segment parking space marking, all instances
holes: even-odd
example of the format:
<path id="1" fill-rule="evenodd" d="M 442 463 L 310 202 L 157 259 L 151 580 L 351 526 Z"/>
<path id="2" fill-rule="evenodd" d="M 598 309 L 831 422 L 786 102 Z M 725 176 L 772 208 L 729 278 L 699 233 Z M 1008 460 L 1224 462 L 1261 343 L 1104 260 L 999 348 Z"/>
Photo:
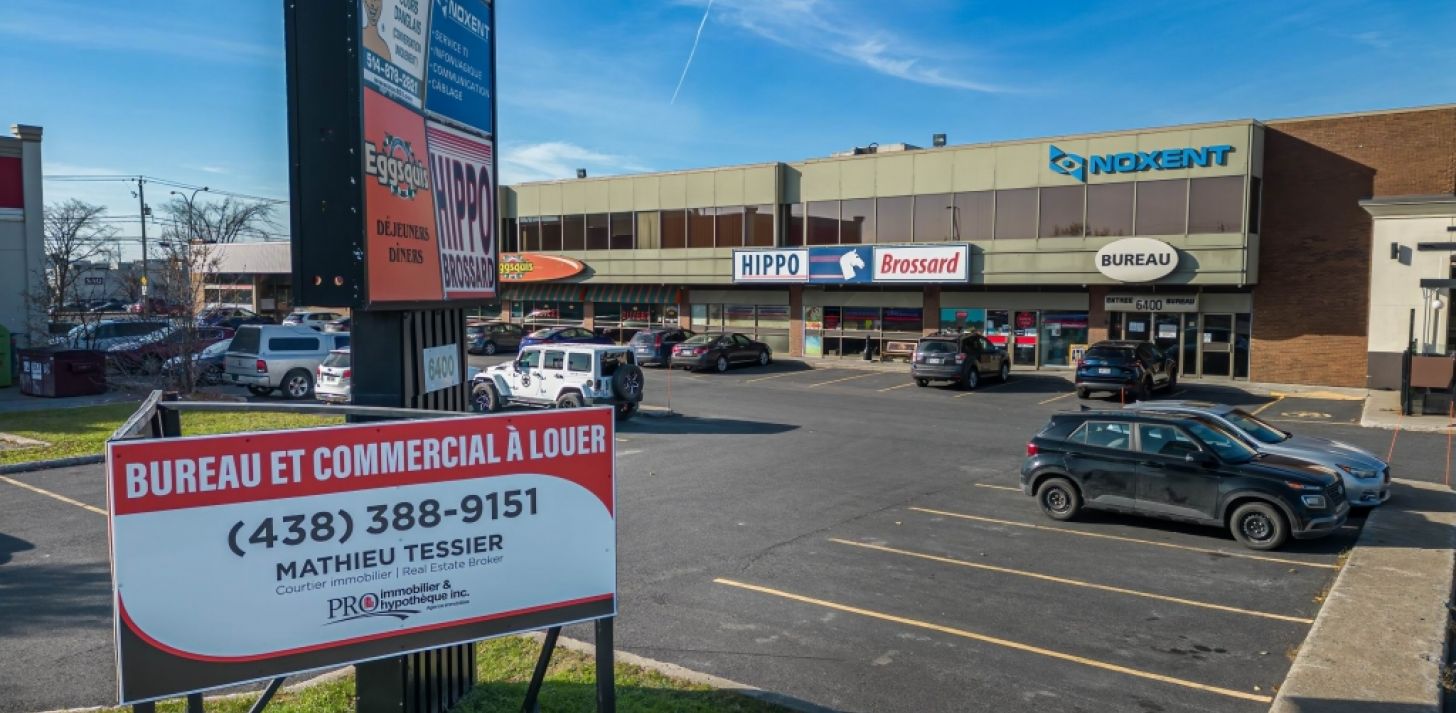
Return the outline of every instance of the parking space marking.
<path id="1" fill-rule="evenodd" d="M 103 516 L 108 515 L 107 511 L 73 499 L 17 480 L 4 476 L 0 476 L 0 481 L 37 493 Z"/>
<path id="2" fill-rule="evenodd" d="M 784 372 L 767 376 L 754 378 L 745 380 L 740 383 L 753 383 L 766 380 L 807 373 L 813 373 L 814 369 Z"/>
<path id="3" fill-rule="evenodd" d="M 979 563 L 889 547 L 834 538 L 829 538 L 830 542 L 968 568 L 1030 578 L 1053 583 L 1151 599 L 1188 606 L 1307 625 L 1313 624 L 1313 619 L 1235 607 L 1095 583 L 1083 580 L 1059 577 L 1040 573 Z"/>
<path id="4" fill-rule="evenodd" d="M 878 392 L 885 392 L 909 387 L 916 385 L 913 381 L 902 384 L 885 388 L 877 389 Z"/>
<path id="5" fill-rule="evenodd" d="M 1307 567 L 1338 570 L 1340 565 L 1300 561 L 1290 559 L 1224 551 L 1216 549 L 1169 543 L 1080 530 L 1004 520 L 911 506 L 907 508 L 913 511 L 960 519 L 1082 536 L 1092 538 L 1103 539 L 1156 546 L 1228 557 Z"/>
<path id="6" fill-rule="evenodd" d="M 715 577 L 714 583 L 829 609 L 960 637 L 992 645 L 1140 678 L 1243 700 L 1266 704 L 1273 703 L 1273 697 L 1205 684 L 1133 668 L 957 628 L 810 597 L 772 588 Z"/>
<path id="7" fill-rule="evenodd" d="M 1056 401 L 1074 396 L 1076 392 L 1074 391 L 1047 399 L 1040 402 L 1039 401 L 1039 405 L 1047 404 Z"/>
<path id="8" fill-rule="evenodd" d="M 808 385 L 806 388 L 814 388 L 820 386 L 880 375 L 880 372 L 869 371 L 867 372 Z"/>
<path id="9" fill-rule="evenodd" d="M 1022 492 L 1022 489 L 1018 487 L 1006 486 L 984 483 L 973 483 L 977 487 L 1002 490 L 1018 492 Z"/>
<path id="10" fill-rule="evenodd" d="M 1260 406 L 1251 412 L 1251 415 L 1257 415 L 1272 406 L 1282 401 L 1285 397 L 1283 394 L 1279 394 L 1271 401 Z"/>

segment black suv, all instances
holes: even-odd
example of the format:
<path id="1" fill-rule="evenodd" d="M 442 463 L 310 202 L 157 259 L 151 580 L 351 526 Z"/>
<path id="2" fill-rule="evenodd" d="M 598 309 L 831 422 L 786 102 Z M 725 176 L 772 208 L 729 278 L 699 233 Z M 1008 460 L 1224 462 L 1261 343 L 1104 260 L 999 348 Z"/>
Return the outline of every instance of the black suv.
<path id="1" fill-rule="evenodd" d="M 984 375 L 994 375 L 1003 382 L 1009 379 L 1010 370 L 1009 357 L 1005 350 L 991 344 L 980 334 L 941 333 L 921 338 L 916 346 L 911 365 L 911 375 L 918 387 L 926 387 L 933 380 L 947 380 L 958 386 L 975 389 Z"/>
<path id="2" fill-rule="evenodd" d="M 1075 381 L 1078 398 L 1087 399 L 1093 391 L 1111 391 L 1135 399 L 1147 399 L 1156 388 L 1171 391 L 1177 384 L 1178 362 L 1151 342 L 1143 341 L 1119 340 L 1099 342 L 1091 346 L 1077 363 Z"/>
<path id="3" fill-rule="evenodd" d="M 1020 472 L 1023 492 L 1035 496 L 1043 512 L 1057 521 L 1073 519 L 1083 507 L 1132 513 L 1228 528 L 1236 540 L 1253 550 L 1271 550 L 1280 547 L 1291 536 L 1301 539 L 1325 536 L 1343 525 L 1349 510 L 1341 479 L 1327 468 L 1304 461 L 1255 451 L 1213 421 L 1201 417 L 1161 413 L 1089 410 L 1057 414 L 1027 445 L 1027 457 Z"/>

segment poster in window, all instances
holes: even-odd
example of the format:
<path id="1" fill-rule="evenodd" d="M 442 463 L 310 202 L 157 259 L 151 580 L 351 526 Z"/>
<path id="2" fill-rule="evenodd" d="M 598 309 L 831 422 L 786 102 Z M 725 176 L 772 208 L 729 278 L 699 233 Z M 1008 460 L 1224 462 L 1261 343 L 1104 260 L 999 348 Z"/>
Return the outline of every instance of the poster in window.
<path id="1" fill-rule="evenodd" d="M 440 252 L 436 239 L 433 183 L 428 165 L 425 122 L 422 116 L 370 89 L 365 89 L 362 156 L 364 167 L 367 258 L 370 300 L 378 302 L 437 301 L 442 295 Z"/>
<path id="2" fill-rule="evenodd" d="M 426 0 L 362 0 L 360 13 L 363 74 L 366 84 L 380 92 L 415 109 L 422 106 L 424 72 L 426 59 L 425 46 L 429 16 Z"/>

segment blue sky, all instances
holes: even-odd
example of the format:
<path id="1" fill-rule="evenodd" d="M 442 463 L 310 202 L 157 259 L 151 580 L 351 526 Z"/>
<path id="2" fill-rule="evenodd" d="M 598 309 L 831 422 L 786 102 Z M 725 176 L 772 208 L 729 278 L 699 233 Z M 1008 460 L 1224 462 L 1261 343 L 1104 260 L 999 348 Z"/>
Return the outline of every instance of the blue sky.
<path id="1" fill-rule="evenodd" d="M 1235 118 L 1274 118 L 1456 102 L 1456 44 L 1442 28 L 1456 27 L 1456 4 L 1447 0 L 1294 0 L 1243 2 L 1019 2 L 950 0 L 714 0 L 676 103 L 670 102 L 709 0 L 498 0 L 500 135 L 504 181 L 567 177 L 579 166 L 596 175 L 814 157 L 872 142 L 928 143 L 931 132 L 946 132 L 953 144 Z M 0 17 L 0 126 L 18 122 L 44 125 L 47 174 L 145 174 L 251 194 L 287 197 L 286 114 L 280 0 L 47 0 L 10 3 Z M 137 213 L 126 184 L 56 182 L 47 182 L 47 201 L 74 196 L 106 204 L 118 216 Z"/>

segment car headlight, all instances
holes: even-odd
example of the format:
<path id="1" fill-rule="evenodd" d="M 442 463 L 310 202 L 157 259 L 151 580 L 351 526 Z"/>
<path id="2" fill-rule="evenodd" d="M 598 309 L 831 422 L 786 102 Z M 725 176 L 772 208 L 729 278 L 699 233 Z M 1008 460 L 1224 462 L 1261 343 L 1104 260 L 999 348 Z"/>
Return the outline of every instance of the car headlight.
<path id="1" fill-rule="evenodd" d="M 1361 479 L 1373 479 L 1380 476 L 1379 472 L 1373 469 L 1361 468 L 1345 464 L 1337 464 L 1340 469 L 1346 473 Z"/>
<path id="2" fill-rule="evenodd" d="M 1312 509 L 1325 509 L 1327 505 L 1325 497 L 1322 495 L 1303 495 L 1302 498 L 1303 503 L 1308 507 Z"/>

